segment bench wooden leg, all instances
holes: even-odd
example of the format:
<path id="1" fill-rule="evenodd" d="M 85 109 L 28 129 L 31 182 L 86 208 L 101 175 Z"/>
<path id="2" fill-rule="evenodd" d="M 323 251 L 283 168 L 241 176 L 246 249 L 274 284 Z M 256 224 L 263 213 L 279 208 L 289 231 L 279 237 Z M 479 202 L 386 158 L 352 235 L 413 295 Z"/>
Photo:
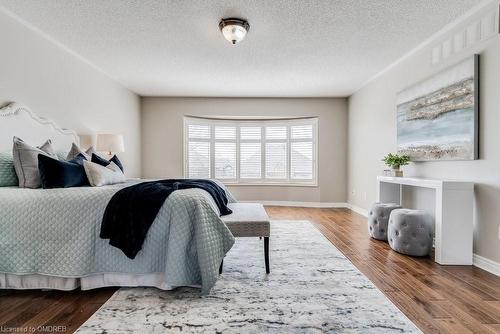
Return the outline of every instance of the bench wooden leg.
<path id="1" fill-rule="evenodd" d="M 269 237 L 264 237 L 264 249 L 266 273 L 268 274 L 270 273 L 269 260 Z"/>
<path id="2" fill-rule="evenodd" d="M 222 259 L 219 269 L 219 275 L 221 275 L 223 270 L 223 261 Z"/>

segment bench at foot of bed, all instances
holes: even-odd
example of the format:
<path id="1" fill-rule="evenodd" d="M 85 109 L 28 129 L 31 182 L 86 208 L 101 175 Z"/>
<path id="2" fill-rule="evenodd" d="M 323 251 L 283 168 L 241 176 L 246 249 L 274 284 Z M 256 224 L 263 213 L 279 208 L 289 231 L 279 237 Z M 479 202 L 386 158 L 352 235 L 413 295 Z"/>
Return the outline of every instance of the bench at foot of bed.
<path id="1" fill-rule="evenodd" d="M 232 233 L 234 237 L 258 237 L 263 240 L 264 251 L 266 272 L 268 274 L 270 273 L 269 260 L 269 248 L 270 226 L 270 220 L 262 204 L 254 203 L 231 203 L 227 206 L 234 212 L 232 214 L 220 217 Z M 223 262 L 221 262 L 219 273 L 222 273 L 223 266 Z"/>

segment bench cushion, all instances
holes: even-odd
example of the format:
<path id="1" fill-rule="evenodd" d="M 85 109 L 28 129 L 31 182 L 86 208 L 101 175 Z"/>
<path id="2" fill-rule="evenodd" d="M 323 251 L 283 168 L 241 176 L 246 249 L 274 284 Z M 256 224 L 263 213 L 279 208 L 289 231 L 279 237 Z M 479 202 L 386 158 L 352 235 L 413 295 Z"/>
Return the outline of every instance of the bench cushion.
<path id="1" fill-rule="evenodd" d="M 270 236 L 270 223 L 269 218 L 262 204 L 254 203 L 229 203 L 228 206 L 233 212 L 232 214 L 220 217 L 235 237 L 266 237 Z"/>

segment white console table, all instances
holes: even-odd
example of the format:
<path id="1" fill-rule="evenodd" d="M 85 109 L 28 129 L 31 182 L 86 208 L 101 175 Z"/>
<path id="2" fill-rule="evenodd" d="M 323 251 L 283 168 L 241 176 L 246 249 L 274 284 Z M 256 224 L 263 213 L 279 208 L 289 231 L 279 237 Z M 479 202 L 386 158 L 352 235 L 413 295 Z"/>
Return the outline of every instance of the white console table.
<path id="1" fill-rule="evenodd" d="M 377 201 L 381 202 L 402 204 L 402 186 L 407 186 L 429 188 L 434 189 L 435 199 L 435 261 L 440 264 L 445 265 L 472 265 L 473 245 L 473 206 L 474 184 L 469 182 L 431 179 L 377 176 Z"/>

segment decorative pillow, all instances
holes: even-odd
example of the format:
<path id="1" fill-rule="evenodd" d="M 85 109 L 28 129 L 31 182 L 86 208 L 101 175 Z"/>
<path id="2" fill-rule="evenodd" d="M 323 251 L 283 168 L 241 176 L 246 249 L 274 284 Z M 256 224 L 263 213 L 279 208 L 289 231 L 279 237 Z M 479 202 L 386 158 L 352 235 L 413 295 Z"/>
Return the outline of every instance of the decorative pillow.
<path id="1" fill-rule="evenodd" d="M 96 163 L 100 165 L 105 167 L 109 165 L 112 162 L 116 164 L 120 169 L 123 173 L 124 171 L 123 166 L 121 162 L 115 154 L 109 161 L 103 158 L 96 154 L 92 154 L 92 157 L 91 162 Z"/>
<path id="2" fill-rule="evenodd" d="M 41 184 L 44 189 L 57 188 L 64 188 L 73 187 L 88 186 L 89 184 L 83 164 L 86 160 L 83 154 L 79 154 L 73 159 L 69 161 L 62 161 L 40 154 L 38 157 L 38 165 L 40 174 Z"/>
<path id="3" fill-rule="evenodd" d="M 66 159 L 68 155 L 69 152 L 67 151 L 58 151 L 57 150 L 56 155 L 59 161 L 60 160 L 65 161 L 68 159 Z"/>
<path id="4" fill-rule="evenodd" d="M 122 183 L 126 181 L 126 179 L 123 173 L 119 167 L 115 163 L 111 162 L 106 167 L 89 161 L 84 161 L 84 166 L 87 177 L 89 182 L 91 186 L 101 186 Z"/>
<path id="5" fill-rule="evenodd" d="M 0 152 L 0 187 L 13 186 L 18 186 L 19 182 L 15 171 L 12 152 Z"/>
<path id="6" fill-rule="evenodd" d="M 96 153 L 93 146 L 89 147 L 86 151 L 83 151 L 76 143 L 72 143 L 71 149 L 67 155 L 66 160 L 71 160 L 75 158 L 78 154 L 83 154 L 86 160 L 90 160 L 92 155 L 92 154 Z"/>
<path id="7" fill-rule="evenodd" d="M 19 187 L 24 188 L 39 188 L 41 184 L 40 180 L 40 176 L 38 168 L 38 155 L 52 156 L 54 159 L 58 159 L 52 146 L 50 139 L 45 142 L 41 147 L 33 147 L 27 144 L 18 137 L 13 137 L 13 160 L 14 166 L 19 182 Z"/>

